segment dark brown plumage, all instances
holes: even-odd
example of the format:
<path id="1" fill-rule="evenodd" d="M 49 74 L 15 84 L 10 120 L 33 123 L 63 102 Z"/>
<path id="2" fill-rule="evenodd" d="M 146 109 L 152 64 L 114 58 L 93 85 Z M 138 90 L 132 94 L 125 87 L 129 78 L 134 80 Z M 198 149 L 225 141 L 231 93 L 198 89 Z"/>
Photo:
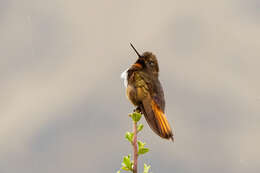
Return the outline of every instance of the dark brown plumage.
<path id="1" fill-rule="evenodd" d="M 129 99 L 137 108 L 137 110 L 140 110 L 142 114 L 144 114 L 146 120 L 153 131 L 158 135 L 163 138 L 168 139 L 173 139 L 173 134 L 169 124 L 164 114 L 165 106 L 164 93 L 160 82 L 158 78 L 159 70 L 158 62 L 154 54 L 150 52 L 145 52 L 141 55 L 137 52 L 135 48 L 131 45 L 133 49 L 134 49 L 138 56 L 137 61 L 126 71 L 127 89 L 127 95 Z"/>

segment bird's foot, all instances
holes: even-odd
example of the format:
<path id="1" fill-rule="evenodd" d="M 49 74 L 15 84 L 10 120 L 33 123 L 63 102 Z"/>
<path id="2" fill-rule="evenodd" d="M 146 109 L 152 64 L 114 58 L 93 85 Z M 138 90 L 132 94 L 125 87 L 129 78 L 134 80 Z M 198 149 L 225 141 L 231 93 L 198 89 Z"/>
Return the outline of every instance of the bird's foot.
<path id="1" fill-rule="evenodd" d="M 134 112 L 141 113 L 141 110 L 139 106 L 132 111 Z"/>

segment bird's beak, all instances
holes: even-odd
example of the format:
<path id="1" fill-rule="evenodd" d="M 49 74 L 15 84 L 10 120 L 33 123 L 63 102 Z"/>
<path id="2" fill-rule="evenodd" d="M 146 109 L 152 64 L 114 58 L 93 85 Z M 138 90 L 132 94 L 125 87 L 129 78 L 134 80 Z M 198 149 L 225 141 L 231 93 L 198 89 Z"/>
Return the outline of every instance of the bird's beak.
<path id="1" fill-rule="evenodd" d="M 142 57 L 132 44 L 130 43 L 131 46 L 134 50 L 140 59 Z"/>

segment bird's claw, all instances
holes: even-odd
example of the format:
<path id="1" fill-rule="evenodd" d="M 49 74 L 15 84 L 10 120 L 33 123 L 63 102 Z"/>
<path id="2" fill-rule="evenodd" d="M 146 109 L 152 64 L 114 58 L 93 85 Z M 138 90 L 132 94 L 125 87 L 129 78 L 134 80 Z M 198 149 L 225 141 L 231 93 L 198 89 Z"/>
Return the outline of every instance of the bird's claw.
<path id="1" fill-rule="evenodd" d="M 133 112 L 141 113 L 141 111 L 140 107 L 138 107 L 134 109 Z"/>

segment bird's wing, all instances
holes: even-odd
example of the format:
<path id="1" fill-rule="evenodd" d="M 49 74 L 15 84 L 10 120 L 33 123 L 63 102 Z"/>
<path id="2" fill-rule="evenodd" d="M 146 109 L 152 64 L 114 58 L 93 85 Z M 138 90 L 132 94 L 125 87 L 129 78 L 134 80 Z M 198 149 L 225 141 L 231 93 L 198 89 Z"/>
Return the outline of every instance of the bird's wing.
<path id="1" fill-rule="evenodd" d="M 164 113 L 165 112 L 161 109 L 162 104 L 159 98 L 155 97 L 159 95 L 154 94 L 152 88 L 152 84 L 138 73 L 134 73 L 135 77 L 138 81 L 139 82 L 136 82 L 135 86 L 137 93 L 137 97 L 139 96 L 140 101 L 141 99 L 141 109 L 151 129 L 158 135 L 163 138 L 169 139 L 169 138 L 173 139 L 173 135 L 169 124 Z"/>
<path id="2" fill-rule="evenodd" d="M 165 108 L 165 102 L 163 89 L 161 85 L 159 80 L 158 79 L 154 79 L 157 81 L 152 82 L 148 85 L 150 89 L 149 90 L 151 95 L 153 99 L 160 109 L 164 112 Z"/>
<path id="3" fill-rule="evenodd" d="M 170 137 L 173 141 L 173 134 L 171 130 L 170 126 L 166 117 L 162 110 L 159 107 L 155 101 L 151 98 L 150 94 L 148 94 L 147 97 L 144 98 L 142 102 L 142 113 L 144 114 L 147 121 L 152 130 L 161 137 L 164 138 L 169 139 Z"/>

